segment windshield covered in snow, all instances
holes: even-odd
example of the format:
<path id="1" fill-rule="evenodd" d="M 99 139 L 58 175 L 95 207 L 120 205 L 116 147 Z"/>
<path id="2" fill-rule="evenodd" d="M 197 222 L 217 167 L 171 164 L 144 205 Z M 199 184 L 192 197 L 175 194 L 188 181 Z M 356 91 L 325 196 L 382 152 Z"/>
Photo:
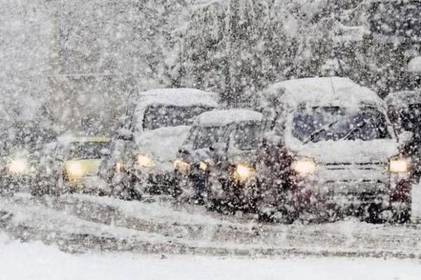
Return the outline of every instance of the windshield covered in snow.
<path id="1" fill-rule="evenodd" d="M 419 1 L 396 1 L 386 1 L 380 2 L 373 3 L 371 10 L 370 25 L 372 31 L 384 35 L 394 35 L 408 37 L 417 37 L 421 40 L 421 2 Z"/>
<path id="2" fill-rule="evenodd" d="M 238 124 L 235 129 L 231 136 L 232 146 L 240 150 L 252 150 L 256 149 L 260 139 L 261 138 L 262 128 L 263 127 L 262 122 L 248 122 L 246 123 Z"/>
<path id="3" fill-rule="evenodd" d="M 363 108 L 355 112 L 349 112 L 344 108 L 334 106 L 330 107 L 314 107 L 309 110 L 299 110 L 294 113 L 293 118 L 293 127 L 292 132 L 293 136 L 304 143 L 313 142 L 348 140 L 359 140 L 368 141 L 378 139 L 390 138 L 387 128 L 387 123 L 384 114 L 373 108 Z"/>
<path id="4" fill-rule="evenodd" d="M 67 159 L 99 159 L 107 152 L 109 147 L 109 143 L 107 142 L 75 142 L 68 145 L 67 150 Z"/>
<path id="5" fill-rule="evenodd" d="M 204 106 L 194 106 L 186 107 L 182 106 L 166 105 L 152 105 L 147 108 L 144 115 L 143 126 L 143 130 L 152 130 L 164 127 L 170 127 L 187 125 L 191 125 L 195 117 L 202 113 L 211 109 L 210 107 Z"/>

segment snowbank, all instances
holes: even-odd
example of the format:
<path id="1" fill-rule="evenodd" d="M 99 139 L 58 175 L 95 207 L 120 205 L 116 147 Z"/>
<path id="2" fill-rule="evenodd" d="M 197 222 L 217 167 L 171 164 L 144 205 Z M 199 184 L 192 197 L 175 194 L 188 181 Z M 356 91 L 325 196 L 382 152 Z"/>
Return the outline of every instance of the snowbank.
<path id="1" fill-rule="evenodd" d="M 65 280 L 70 279 L 89 280 L 150 279 L 181 279 L 185 280 L 192 279 L 244 279 L 293 279 L 334 280 L 338 279 L 405 280 L 419 279 L 421 272 L 421 265 L 416 261 L 361 259 L 350 259 L 328 258 L 317 259 L 313 258 L 301 259 L 297 258 L 285 259 L 255 259 L 177 256 L 165 258 L 130 254 L 97 254 L 75 255 L 66 254 L 53 247 L 47 247 L 39 243 L 22 243 L 9 239 L 4 235 L 0 233 L 0 248 L 1 280 L 36 280 L 41 279 L 46 280 L 55 279 Z"/>

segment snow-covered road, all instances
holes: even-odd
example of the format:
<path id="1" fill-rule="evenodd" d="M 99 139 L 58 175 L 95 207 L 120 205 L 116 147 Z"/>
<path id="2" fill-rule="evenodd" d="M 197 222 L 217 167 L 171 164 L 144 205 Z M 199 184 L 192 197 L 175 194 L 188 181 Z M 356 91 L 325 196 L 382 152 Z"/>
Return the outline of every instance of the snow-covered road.
<path id="1" fill-rule="evenodd" d="M 74 195 L 36 199 L 28 195 L 17 195 L 11 198 L 0 198 L 0 230 L 19 240 L 40 241 L 46 244 L 52 244 L 65 251 L 76 252 L 128 252 L 153 255 L 187 255 L 269 257 L 313 256 L 348 257 L 364 257 L 421 259 L 421 224 L 399 225 L 374 225 L 352 220 L 326 224 L 302 225 L 304 224 L 284 225 L 260 224 L 249 217 L 230 217 L 208 212 L 202 207 L 175 204 L 170 200 L 162 199 L 139 202 L 129 202 L 108 198 L 102 198 L 83 195 Z"/>
<path id="2" fill-rule="evenodd" d="M 400 260 L 329 258 L 272 258 L 268 259 L 231 257 L 227 258 L 215 257 L 171 256 L 163 259 L 158 256 L 148 256 L 129 253 L 90 253 L 81 255 L 67 254 L 60 251 L 54 247 L 48 247 L 38 242 L 32 243 L 21 243 L 0 233 L 0 280 L 75 280 L 93 280 L 166 279 L 199 280 L 216 279 L 237 279 L 248 280 L 285 279 L 292 280 L 296 279 L 329 280 L 343 279 L 348 280 L 419 280 L 421 273 L 421 262 L 416 260 Z"/>

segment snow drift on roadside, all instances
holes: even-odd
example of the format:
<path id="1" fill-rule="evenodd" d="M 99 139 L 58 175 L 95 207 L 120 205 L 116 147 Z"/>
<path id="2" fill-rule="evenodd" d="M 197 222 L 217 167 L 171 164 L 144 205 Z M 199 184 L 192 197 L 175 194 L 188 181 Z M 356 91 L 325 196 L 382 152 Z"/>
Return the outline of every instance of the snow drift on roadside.
<path id="1" fill-rule="evenodd" d="M 421 264 L 415 261 L 405 261 L 393 260 L 389 261 L 369 259 L 350 259 L 328 258 L 316 259 L 312 258 L 304 259 L 251 259 L 237 258 L 193 257 L 188 256 L 163 258 L 129 254 L 102 254 L 72 255 L 63 253 L 53 247 L 47 247 L 37 243 L 21 243 L 17 241 L 8 239 L 4 234 L 0 234 L 0 259 L 1 269 L 0 280 L 9 280 L 56 279 L 65 280 L 69 279 L 92 280 L 99 279 L 103 280 L 134 279 L 204 279 L 319 279 L 327 280 L 332 279 L 365 279 L 382 280 L 401 279 L 405 280 L 418 279 L 421 274 Z"/>

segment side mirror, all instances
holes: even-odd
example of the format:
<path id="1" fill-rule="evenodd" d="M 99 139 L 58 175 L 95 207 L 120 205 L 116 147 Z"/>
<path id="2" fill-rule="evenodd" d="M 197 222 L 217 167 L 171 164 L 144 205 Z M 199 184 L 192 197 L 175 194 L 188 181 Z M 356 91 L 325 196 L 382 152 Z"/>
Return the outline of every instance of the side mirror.
<path id="1" fill-rule="evenodd" d="M 414 134 L 412 132 L 408 131 L 404 131 L 398 135 L 398 140 L 400 144 L 405 144 L 407 143 L 413 138 Z"/>
<path id="2" fill-rule="evenodd" d="M 117 130 L 117 139 L 126 141 L 130 141 L 134 140 L 134 136 L 132 132 L 130 130 L 122 128 L 121 128 Z"/>

